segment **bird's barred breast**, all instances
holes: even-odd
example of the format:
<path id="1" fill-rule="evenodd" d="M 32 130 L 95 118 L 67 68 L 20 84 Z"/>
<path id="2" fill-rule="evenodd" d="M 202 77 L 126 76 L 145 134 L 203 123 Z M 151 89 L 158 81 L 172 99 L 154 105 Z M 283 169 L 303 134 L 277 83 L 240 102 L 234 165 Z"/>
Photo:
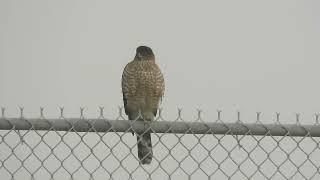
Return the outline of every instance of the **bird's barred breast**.
<path id="1" fill-rule="evenodd" d="M 162 74 L 158 66 L 154 62 L 150 61 L 143 61 L 139 62 L 132 61 L 125 67 L 122 78 L 122 89 L 126 97 L 131 98 L 129 97 L 136 98 L 141 98 L 148 97 L 159 98 L 163 95 L 164 87 L 164 79 Z"/>

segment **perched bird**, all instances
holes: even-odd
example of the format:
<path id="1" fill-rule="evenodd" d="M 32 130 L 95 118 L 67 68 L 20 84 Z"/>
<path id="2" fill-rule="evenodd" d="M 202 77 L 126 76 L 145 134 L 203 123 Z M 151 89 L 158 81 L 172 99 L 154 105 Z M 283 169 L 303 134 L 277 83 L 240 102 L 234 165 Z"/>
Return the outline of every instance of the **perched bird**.
<path id="1" fill-rule="evenodd" d="M 151 48 L 144 46 L 139 46 L 136 50 L 136 54 L 133 60 L 126 65 L 123 72 L 122 77 L 122 85 L 123 99 L 125 112 L 129 120 L 153 121 L 155 116 L 156 116 L 160 101 L 161 101 L 164 94 L 165 84 L 163 75 L 159 67 L 156 63 L 154 54 Z M 150 164 L 153 156 L 151 139 L 150 132 L 146 132 L 137 134 L 137 139 L 138 155 L 141 164 Z"/>

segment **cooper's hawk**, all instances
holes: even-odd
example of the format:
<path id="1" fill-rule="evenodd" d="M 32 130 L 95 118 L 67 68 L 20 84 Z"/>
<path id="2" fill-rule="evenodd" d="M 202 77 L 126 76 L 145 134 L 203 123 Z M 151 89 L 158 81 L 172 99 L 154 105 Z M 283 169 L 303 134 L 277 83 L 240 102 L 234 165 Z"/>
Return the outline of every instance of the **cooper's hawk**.
<path id="1" fill-rule="evenodd" d="M 145 46 L 141 46 L 136 49 L 136 54 L 134 60 L 128 63 L 125 67 L 122 76 L 122 87 L 124 106 L 125 112 L 128 116 L 128 120 L 136 120 L 152 121 L 156 115 L 158 109 L 159 103 L 163 96 L 165 87 L 164 82 L 164 78 L 158 66 L 155 62 L 155 57 L 151 48 Z M 137 135 L 138 156 L 142 164 L 150 164 L 153 156 L 151 139 L 150 132 L 145 132 Z"/>

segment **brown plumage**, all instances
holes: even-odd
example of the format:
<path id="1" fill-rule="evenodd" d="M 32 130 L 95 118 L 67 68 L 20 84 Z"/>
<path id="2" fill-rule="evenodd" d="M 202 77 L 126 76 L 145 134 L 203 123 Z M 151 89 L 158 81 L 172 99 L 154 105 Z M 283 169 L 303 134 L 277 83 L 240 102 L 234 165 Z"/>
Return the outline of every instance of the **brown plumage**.
<path id="1" fill-rule="evenodd" d="M 164 83 L 164 79 L 162 74 L 158 66 L 155 62 L 155 58 L 151 48 L 145 46 L 141 46 L 136 49 L 136 55 L 133 61 L 129 62 L 124 69 L 122 76 L 122 87 L 123 97 L 125 112 L 128 116 L 129 120 L 136 120 L 152 121 L 154 118 L 156 116 L 160 101 L 163 96 L 165 87 Z M 146 132 L 142 134 L 137 134 L 138 152 L 138 156 L 142 164 L 150 164 L 153 156 L 151 139 L 150 132 Z M 141 113 L 141 116 L 138 115 Z"/>

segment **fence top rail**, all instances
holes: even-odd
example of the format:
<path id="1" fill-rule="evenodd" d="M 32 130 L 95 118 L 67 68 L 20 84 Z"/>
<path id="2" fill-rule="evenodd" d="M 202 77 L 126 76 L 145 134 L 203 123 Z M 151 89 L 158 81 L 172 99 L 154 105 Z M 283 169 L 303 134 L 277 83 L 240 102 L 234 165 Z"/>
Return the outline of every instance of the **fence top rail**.
<path id="1" fill-rule="evenodd" d="M 126 132 L 130 133 L 132 130 L 139 133 L 142 133 L 146 131 L 150 131 L 153 133 L 164 133 L 187 134 L 219 134 L 242 135 L 279 136 L 301 136 L 320 137 L 320 125 L 283 124 L 272 124 L 250 123 L 234 122 L 236 123 L 210 122 L 196 122 L 174 121 L 156 121 L 150 122 L 123 120 L 110 120 L 98 118 L 98 119 L 71 118 L 55 119 L 33 118 L 0 118 L 0 130 L 35 130 L 58 131 L 96 132 Z"/>

